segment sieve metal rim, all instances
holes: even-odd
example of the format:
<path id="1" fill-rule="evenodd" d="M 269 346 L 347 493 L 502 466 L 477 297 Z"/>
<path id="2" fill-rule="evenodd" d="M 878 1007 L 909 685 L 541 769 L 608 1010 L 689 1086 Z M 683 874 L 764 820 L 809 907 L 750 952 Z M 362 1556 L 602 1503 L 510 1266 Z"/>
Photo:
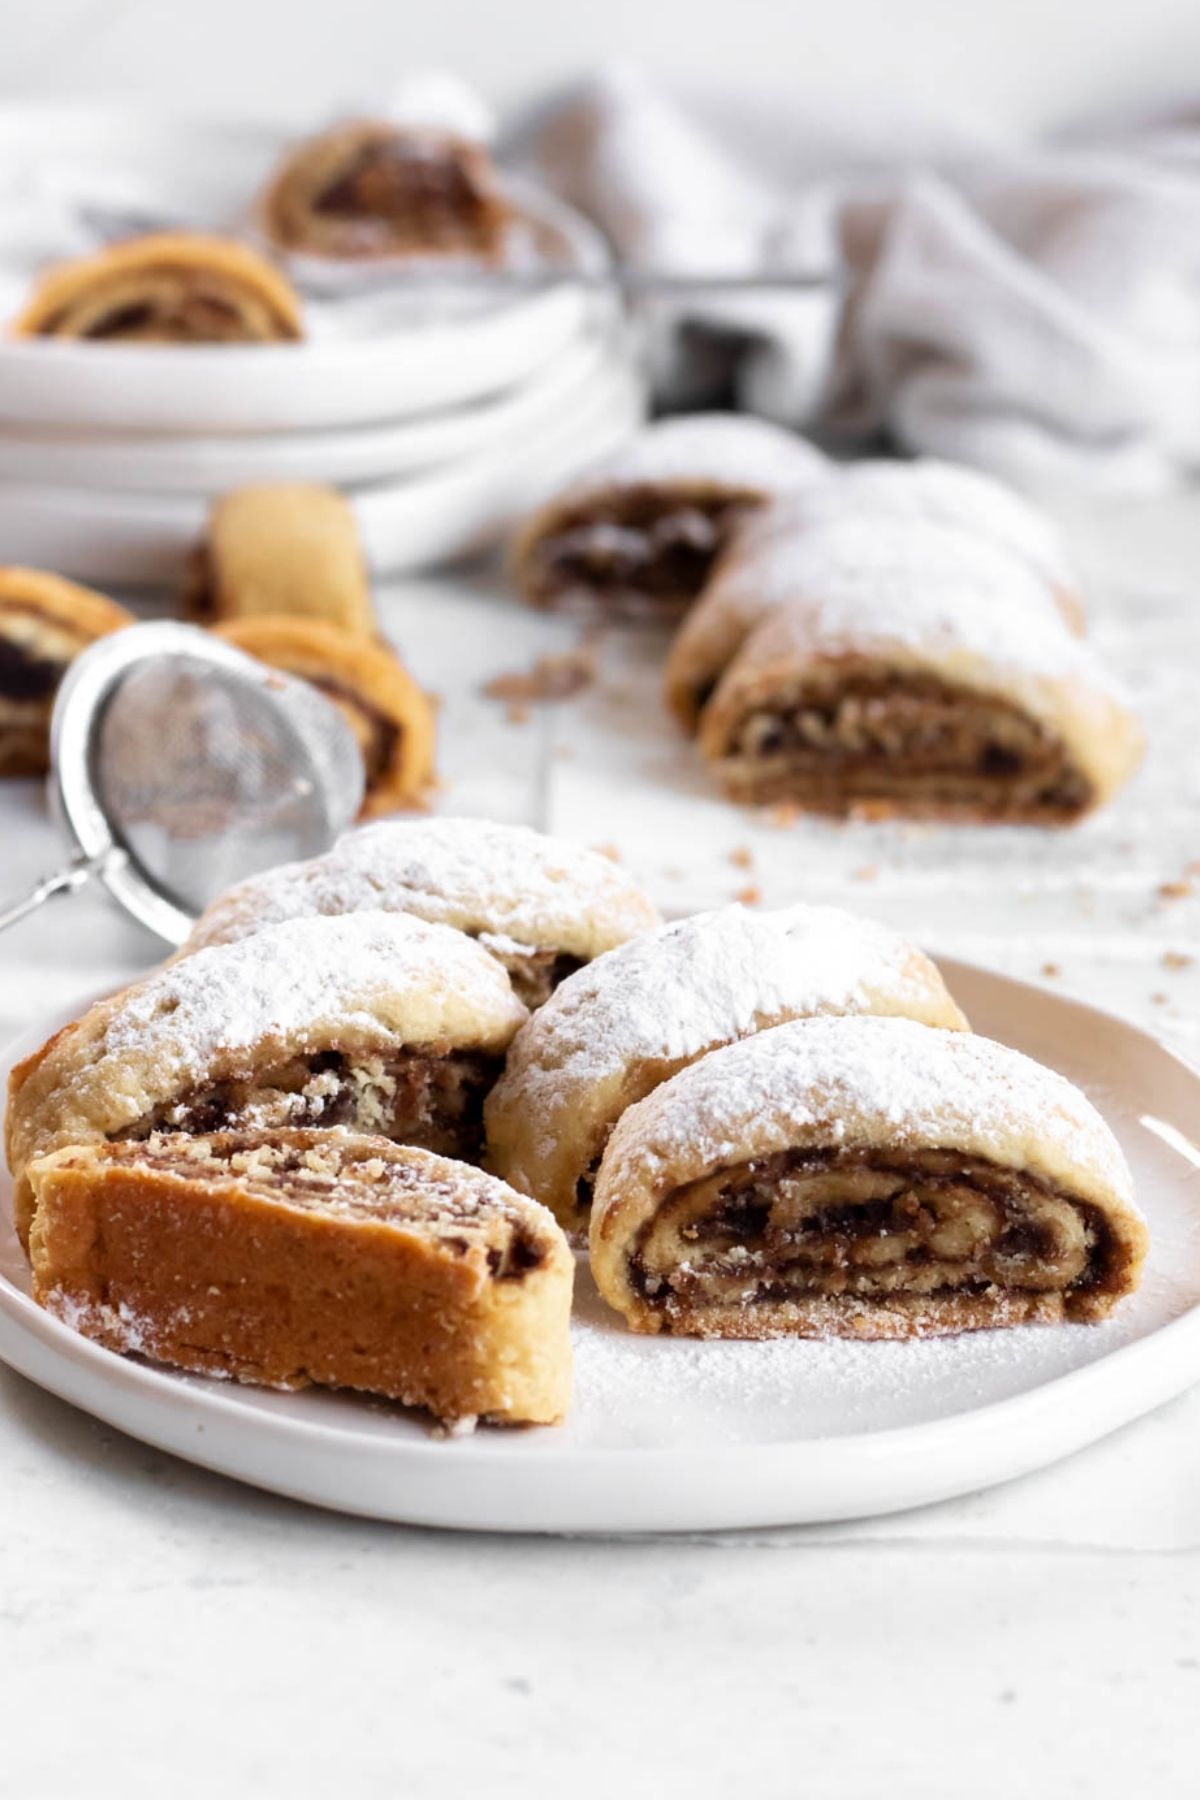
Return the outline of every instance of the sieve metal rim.
<path id="1" fill-rule="evenodd" d="M 97 640 L 71 664 L 59 688 L 51 719 L 51 796 L 56 810 L 76 845 L 80 861 L 97 877 L 125 910 L 169 944 L 181 945 L 194 926 L 196 914 L 174 901 L 120 842 L 97 795 L 92 766 L 92 751 L 102 714 L 127 671 L 149 658 L 176 655 L 233 672 L 262 686 L 297 686 L 296 679 L 267 666 L 198 627 L 175 621 L 155 621 L 136 624 Z M 291 731 L 299 753 L 307 756 L 307 747 L 300 733 Z"/>

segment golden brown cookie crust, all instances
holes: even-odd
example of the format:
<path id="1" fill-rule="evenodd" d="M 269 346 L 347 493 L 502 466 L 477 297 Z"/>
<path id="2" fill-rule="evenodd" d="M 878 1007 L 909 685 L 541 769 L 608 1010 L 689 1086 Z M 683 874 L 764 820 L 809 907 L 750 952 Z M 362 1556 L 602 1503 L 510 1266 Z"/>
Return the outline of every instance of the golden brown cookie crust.
<path id="1" fill-rule="evenodd" d="M 48 572 L 16 566 L 0 567 L 0 775 L 35 775 L 45 773 L 49 765 L 49 721 L 59 680 L 76 655 L 100 637 L 133 622 L 133 615 L 108 597 Z"/>
<path id="2" fill-rule="evenodd" d="M 228 642 L 271 666 L 308 681 L 339 706 L 355 734 L 364 758 L 366 785 L 363 809 L 364 818 L 424 805 L 433 784 L 436 728 L 434 705 L 386 644 L 356 635 L 324 620 L 267 615 L 227 621 L 215 629 Z"/>
<path id="3" fill-rule="evenodd" d="M 10 327 L 17 337 L 55 337 L 95 341 L 242 342 L 298 341 L 304 334 L 298 298 L 289 282 L 255 250 L 234 240 L 201 234 L 165 233 L 130 239 L 49 270 Z"/>
<path id="4" fill-rule="evenodd" d="M 159 1135 L 144 1143 L 71 1146 L 36 1162 L 30 1172 L 37 1208 L 31 1243 L 35 1298 L 61 1319 L 112 1350 L 137 1353 L 185 1369 L 283 1389 L 317 1384 L 361 1390 L 429 1409 L 441 1421 L 555 1422 L 566 1411 L 570 1389 L 569 1319 L 574 1260 L 549 1214 L 473 1168 L 375 1137 L 333 1130 L 191 1136 Z"/>
<path id="5" fill-rule="evenodd" d="M 204 543 L 198 548 L 186 599 L 188 609 L 200 622 L 217 624 L 268 615 L 287 615 L 331 623 L 364 637 L 373 637 L 377 630 L 368 574 L 356 518 L 348 501 L 335 489 L 315 484 L 264 484 L 234 489 L 212 504 Z"/>

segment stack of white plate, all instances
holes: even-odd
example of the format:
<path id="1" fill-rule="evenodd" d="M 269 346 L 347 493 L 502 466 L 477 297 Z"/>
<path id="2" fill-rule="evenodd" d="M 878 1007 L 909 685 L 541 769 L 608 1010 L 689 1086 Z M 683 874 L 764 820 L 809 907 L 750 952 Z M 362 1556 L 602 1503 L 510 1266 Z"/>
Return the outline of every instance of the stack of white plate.
<path id="1" fill-rule="evenodd" d="M 306 294 L 306 342 L 266 346 L 155 346 L 0 339 L 0 562 L 26 562 L 101 583 L 152 583 L 176 579 L 213 495 L 246 482 L 305 481 L 337 484 L 353 498 L 372 565 L 380 574 L 422 567 L 482 547 L 550 488 L 615 448 L 643 416 L 643 389 L 632 362 L 619 304 L 602 279 L 607 253 L 593 228 L 551 197 L 513 181 L 513 196 L 534 233 L 554 281 L 525 288 L 389 283 Z M 45 257 L 127 230 L 230 224 L 280 152 L 279 134 L 264 130 L 175 124 L 98 109 L 14 106 L 0 109 L 0 156 L 8 192 L 0 190 L 0 312 L 12 313 Z"/>

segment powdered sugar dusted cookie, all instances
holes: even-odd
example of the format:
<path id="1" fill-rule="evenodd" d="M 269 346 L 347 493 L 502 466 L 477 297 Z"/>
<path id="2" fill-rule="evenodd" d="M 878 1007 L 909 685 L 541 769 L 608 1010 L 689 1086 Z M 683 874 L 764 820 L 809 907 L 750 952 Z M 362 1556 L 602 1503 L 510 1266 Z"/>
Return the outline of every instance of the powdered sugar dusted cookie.
<path id="1" fill-rule="evenodd" d="M 823 455 L 794 434 L 764 421 L 735 415 L 713 414 L 673 418 L 650 425 L 624 449 L 540 508 L 517 532 L 510 555 L 514 578 L 524 597 L 533 605 L 583 607 L 623 617 L 677 618 L 700 594 L 716 559 L 742 521 L 771 498 L 818 478 L 828 466 Z"/>
<path id="2" fill-rule="evenodd" d="M 955 1028 L 966 1024 L 932 963 L 910 943 L 880 925 L 833 908 L 800 905 L 762 914 L 737 906 L 693 916 L 615 949 L 566 982 L 514 1039 L 503 1075 L 486 1107 L 489 1166 L 521 1190 L 545 1202 L 567 1226 L 585 1221 L 595 1172 L 609 1135 L 622 1113 L 683 1067 L 716 1047 L 797 1017 L 825 1013 L 896 1013 Z"/>
<path id="3" fill-rule="evenodd" d="M 600 1292 L 638 1330 L 721 1337 L 823 1336 L 908 1337 L 1025 1323 L 1100 1320 L 1137 1284 L 1148 1241 L 1119 1146 L 1086 1097 L 1063 1078 L 1000 1044 L 899 1019 L 853 1017 L 792 1022 L 722 1049 L 688 1067 L 622 1116 L 600 1166 L 591 1221 L 590 1258 Z"/>
<path id="4" fill-rule="evenodd" d="M 777 528 L 790 533 L 819 526 L 842 518 L 912 520 L 957 527 L 1017 557 L 1052 588 L 1069 623 L 1078 630 L 1084 626 L 1078 579 L 1057 527 L 1043 510 L 991 476 L 971 468 L 930 458 L 913 461 L 869 460 L 831 469 L 828 478 L 783 497 L 755 520 L 753 528 L 769 533 Z"/>
<path id="5" fill-rule="evenodd" d="M 971 531 L 916 518 L 843 518 L 807 528 L 748 534 L 734 548 L 672 648 L 667 671 L 668 698 L 681 719 L 699 722 L 700 747 L 731 797 L 758 802 L 785 801 L 836 813 L 867 802 L 910 813 L 1064 822 L 1105 800 L 1137 765 L 1142 736 L 1117 688 L 1064 620 L 1053 588 L 1022 559 Z"/>
<path id="6" fill-rule="evenodd" d="M 254 877 L 217 899 L 201 917 L 183 952 L 237 940 L 285 919 L 378 910 L 409 914 L 455 928 L 475 938 L 504 965 L 524 1002 L 538 1005 L 565 976 L 594 957 L 659 922 L 658 912 L 627 871 L 605 856 L 525 828 L 470 818 L 381 822 L 346 835 L 326 856 L 280 867 Z"/>
<path id="7" fill-rule="evenodd" d="M 157 1129 L 200 1133 L 228 1127 L 345 1125 L 470 1160 L 480 1149 L 482 1100 L 500 1072 L 505 1048 L 527 1013 L 497 961 L 461 933 L 416 919 L 377 913 L 295 919 L 268 927 L 251 939 L 202 950 L 95 1006 L 13 1070 L 6 1123 L 7 1160 L 16 1180 L 14 1212 L 23 1239 L 28 1231 L 32 1199 L 26 1172 L 29 1162 L 67 1144 L 144 1138 Z"/>

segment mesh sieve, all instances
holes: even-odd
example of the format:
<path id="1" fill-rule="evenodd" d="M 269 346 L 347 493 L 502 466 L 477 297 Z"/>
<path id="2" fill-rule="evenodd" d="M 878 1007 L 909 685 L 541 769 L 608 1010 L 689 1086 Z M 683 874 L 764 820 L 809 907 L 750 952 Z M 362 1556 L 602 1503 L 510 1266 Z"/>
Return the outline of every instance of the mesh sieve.
<path id="1" fill-rule="evenodd" d="M 69 863 L 0 917 L 0 928 L 25 916 L 44 900 L 97 876 L 125 909 L 167 941 L 180 944 L 205 903 L 230 884 L 275 863 L 318 854 L 353 820 L 363 797 L 363 764 L 353 733 L 338 710 L 312 686 L 269 669 L 201 630 L 173 622 L 132 626 L 97 642 L 72 663 L 59 691 L 51 728 L 52 796 L 75 851 Z"/>

